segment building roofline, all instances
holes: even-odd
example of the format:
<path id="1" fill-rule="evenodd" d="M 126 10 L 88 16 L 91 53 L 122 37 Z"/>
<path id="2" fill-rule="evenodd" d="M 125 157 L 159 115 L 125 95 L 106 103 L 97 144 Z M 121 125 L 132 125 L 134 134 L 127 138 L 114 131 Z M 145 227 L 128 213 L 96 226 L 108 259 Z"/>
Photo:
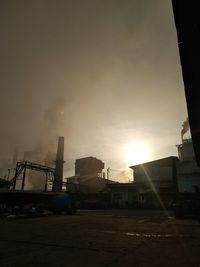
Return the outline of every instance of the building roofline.
<path id="1" fill-rule="evenodd" d="M 115 183 L 111 184 L 107 184 L 108 187 L 134 187 L 138 186 L 134 183 Z"/>
<path id="2" fill-rule="evenodd" d="M 102 160 L 97 158 L 93 156 L 87 156 L 85 157 L 84 157 L 76 159 L 76 161 L 86 159 L 94 159 L 99 161 L 103 161 Z"/>
<path id="3" fill-rule="evenodd" d="M 136 167 L 147 165 L 154 165 L 154 164 L 156 165 L 161 163 L 162 162 L 170 160 L 175 159 L 178 161 L 179 161 L 178 157 L 174 156 L 171 156 L 167 157 L 159 159 L 152 161 L 146 162 L 144 163 L 131 166 L 128 168 L 134 169 Z M 167 165 L 165 164 L 164 164 L 165 166 Z"/>

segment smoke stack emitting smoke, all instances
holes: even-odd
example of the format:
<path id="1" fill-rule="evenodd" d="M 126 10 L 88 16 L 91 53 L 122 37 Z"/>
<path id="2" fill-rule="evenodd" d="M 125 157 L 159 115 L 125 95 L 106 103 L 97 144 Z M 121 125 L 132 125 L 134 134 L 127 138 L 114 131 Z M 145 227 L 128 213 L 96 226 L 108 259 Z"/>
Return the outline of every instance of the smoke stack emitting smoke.
<path id="1" fill-rule="evenodd" d="M 44 113 L 43 122 L 41 128 L 41 134 L 39 138 L 38 142 L 34 149 L 30 151 L 26 151 L 24 155 L 24 160 L 36 161 L 36 162 L 50 166 L 55 162 L 56 158 L 57 138 L 62 135 L 66 132 L 65 126 L 66 126 L 65 118 L 64 118 L 66 103 L 68 102 L 63 98 L 57 98 L 50 107 Z"/>
<path id="2" fill-rule="evenodd" d="M 189 127 L 189 122 L 188 118 L 187 118 L 182 125 L 182 126 L 183 127 L 181 132 L 182 142 L 183 140 L 183 135 L 189 130 L 190 126 Z"/>
<path id="3" fill-rule="evenodd" d="M 66 101 L 62 98 L 62 99 L 58 98 L 53 104 L 50 108 L 45 111 L 44 116 L 43 127 L 41 136 L 37 144 L 34 149 L 30 150 L 24 152 L 23 160 L 31 161 L 37 163 L 51 167 L 55 167 L 56 155 L 57 140 L 59 135 L 65 131 L 64 127 L 66 124 L 64 120 L 64 109 L 66 105 Z M 41 173 L 37 173 L 31 172 L 30 176 L 27 180 L 28 186 L 32 189 L 43 189 L 44 187 L 45 179 L 43 178 Z M 63 139 L 64 140 L 64 136 Z"/>

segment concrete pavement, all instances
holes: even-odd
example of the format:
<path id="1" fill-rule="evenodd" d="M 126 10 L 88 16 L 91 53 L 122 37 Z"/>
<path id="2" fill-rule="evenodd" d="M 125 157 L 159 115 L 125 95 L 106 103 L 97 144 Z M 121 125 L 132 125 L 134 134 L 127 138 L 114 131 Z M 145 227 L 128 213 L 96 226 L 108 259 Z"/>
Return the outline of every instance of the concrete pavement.
<path id="1" fill-rule="evenodd" d="M 65 266 L 76 267 L 90 266 L 95 267 L 128 266 L 200 266 L 200 223 L 194 220 L 177 220 L 173 218 L 173 214 L 168 214 L 158 211 L 105 210 L 93 211 L 87 211 L 81 210 L 74 216 L 52 216 L 30 219 L 12 220 L 8 221 L 4 219 L 0 221 L 0 266 L 3 267 L 11 266 L 15 267 L 32 266 Z"/>

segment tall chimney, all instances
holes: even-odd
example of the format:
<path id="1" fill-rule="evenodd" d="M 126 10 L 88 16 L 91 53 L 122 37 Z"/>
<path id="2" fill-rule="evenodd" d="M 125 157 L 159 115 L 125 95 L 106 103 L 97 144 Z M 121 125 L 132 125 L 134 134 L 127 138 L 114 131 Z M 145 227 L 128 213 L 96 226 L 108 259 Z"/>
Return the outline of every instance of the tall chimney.
<path id="1" fill-rule="evenodd" d="M 64 137 L 59 137 L 58 141 L 57 154 L 55 164 L 55 177 L 54 179 L 52 191 L 56 192 L 60 192 L 62 191 L 63 173 L 63 165 L 65 161 L 64 160 Z"/>

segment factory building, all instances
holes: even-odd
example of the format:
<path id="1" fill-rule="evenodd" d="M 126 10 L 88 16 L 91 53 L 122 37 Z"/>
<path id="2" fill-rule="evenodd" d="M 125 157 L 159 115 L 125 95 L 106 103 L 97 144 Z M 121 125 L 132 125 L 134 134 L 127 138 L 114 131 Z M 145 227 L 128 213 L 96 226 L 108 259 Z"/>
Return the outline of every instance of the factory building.
<path id="1" fill-rule="evenodd" d="M 191 139 L 185 139 L 181 144 L 177 146 L 178 152 L 178 158 L 174 157 L 170 157 L 163 159 L 158 160 L 131 167 L 133 170 L 134 182 L 138 187 L 138 200 L 140 205 L 144 204 L 148 206 L 156 206 L 161 204 L 169 208 L 173 202 L 174 196 L 175 191 L 182 193 L 192 193 L 199 192 L 200 188 L 200 169 L 197 164 L 195 158 L 192 141 Z M 173 161 L 175 161 L 176 173 L 174 173 L 173 168 Z M 177 177 L 172 177 L 175 175 Z M 177 185 L 177 189 L 175 188 Z"/>
<path id="2" fill-rule="evenodd" d="M 186 192 L 191 193 L 198 192 L 200 189 L 200 169 L 197 164 L 195 157 L 192 140 L 190 139 L 185 139 L 181 144 L 177 146 L 180 161 L 177 164 L 178 184 L 179 192 Z"/>
<path id="3" fill-rule="evenodd" d="M 188 119 L 188 117 L 184 123 L 183 122 L 183 127 L 181 133 L 182 144 L 177 145 L 178 154 L 179 158 L 179 162 L 177 163 L 178 185 L 179 192 L 184 193 L 182 192 L 190 193 L 199 192 L 200 188 L 200 169 L 197 164 L 194 151 L 192 139 L 190 138 L 184 138 L 184 135 L 188 132 L 190 128 Z"/>
<path id="4" fill-rule="evenodd" d="M 111 193 L 111 204 L 120 207 L 129 207 L 127 206 L 150 208 L 164 208 L 162 207 L 171 208 L 177 193 L 186 193 L 190 194 L 199 193 L 200 189 L 200 169 L 197 164 L 194 153 L 193 144 L 191 138 L 184 139 L 184 134 L 188 131 L 189 127 L 188 120 L 185 121 L 181 133 L 182 140 L 181 144 L 177 145 L 178 157 L 168 157 L 129 167 L 133 170 L 133 182 L 130 184 L 126 184 L 108 185 Z"/>
<path id="5" fill-rule="evenodd" d="M 7 180 L 0 178 L 0 189 L 9 189 L 11 184 L 11 182 Z"/>
<path id="6" fill-rule="evenodd" d="M 103 177 L 104 173 L 103 172 L 104 167 L 104 163 L 100 160 L 94 157 L 84 157 L 86 158 L 77 159 L 75 163 L 75 176 L 79 176 L 81 180 L 84 176 L 92 175 L 98 177 Z M 105 179 L 105 176 L 104 177 Z"/>
<path id="7" fill-rule="evenodd" d="M 137 187 L 138 199 L 137 197 L 138 205 L 141 207 L 158 208 L 163 206 L 168 207 L 172 206 L 173 201 L 175 193 L 174 188 L 174 183 L 177 177 L 176 169 L 176 165 L 178 161 L 179 161 L 177 157 L 167 157 L 161 159 L 130 167 L 133 171 L 134 179 L 134 183 Z"/>
<path id="8" fill-rule="evenodd" d="M 104 169 L 104 163 L 100 160 L 94 157 L 84 157 L 86 158 L 77 159 L 75 162 L 75 176 L 67 178 L 67 182 L 69 190 L 72 191 L 77 192 L 77 191 L 85 193 L 98 193 L 105 189 L 107 184 L 110 183 L 114 183 L 116 182 L 106 179 Z"/>
<path id="9" fill-rule="evenodd" d="M 174 162 L 176 163 L 179 159 L 176 157 L 169 157 L 133 166 L 129 167 L 133 170 L 134 176 L 133 183 L 127 183 L 109 184 L 108 187 L 110 189 L 111 197 L 111 207 L 128 208 L 160 208 L 163 204 L 167 207 L 170 207 L 172 204 L 174 192 L 173 186 L 174 182 L 174 176 L 176 173 L 174 170 Z"/>
<path id="10" fill-rule="evenodd" d="M 138 207 L 138 188 L 136 184 L 134 183 L 114 183 L 112 184 L 108 184 L 107 187 L 109 188 L 110 192 L 110 203 L 111 207 L 116 208 L 134 208 Z"/>

